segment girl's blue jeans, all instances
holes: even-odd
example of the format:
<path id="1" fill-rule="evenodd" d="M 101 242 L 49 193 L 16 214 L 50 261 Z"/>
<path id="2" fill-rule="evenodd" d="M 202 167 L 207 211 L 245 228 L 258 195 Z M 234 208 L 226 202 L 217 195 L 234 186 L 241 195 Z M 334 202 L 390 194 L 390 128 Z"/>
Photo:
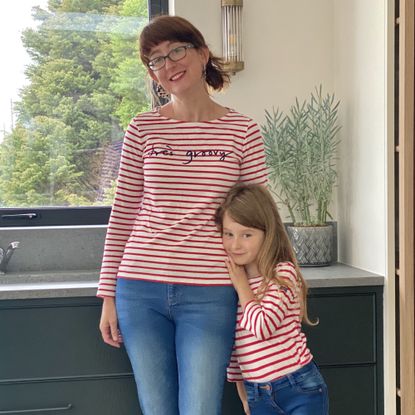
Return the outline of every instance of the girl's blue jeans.
<path id="1" fill-rule="evenodd" d="M 327 387 L 315 363 L 311 362 L 298 370 L 275 381 L 262 383 L 244 382 L 246 390 L 251 415 L 328 415 L 328 394 Z"/>
<path id="2" fill-rule="evenodd" d="M 116 291 L 116 304 L 119 327 L 133 370 L 143 415 L 219 415 L 221 411 L 221 404 L 227 365 L 229 361 L 234 339 L 234 332 L 236 317 L 237 297 L 233 287 L 207 287 L 160 283 L 136 280 L 118 279 Z"/>

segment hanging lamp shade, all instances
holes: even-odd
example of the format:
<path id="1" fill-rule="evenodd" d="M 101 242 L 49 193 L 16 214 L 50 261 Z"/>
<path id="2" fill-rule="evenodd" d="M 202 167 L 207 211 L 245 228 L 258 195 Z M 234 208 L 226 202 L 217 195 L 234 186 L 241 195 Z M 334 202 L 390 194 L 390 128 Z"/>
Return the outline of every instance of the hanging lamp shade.
<path id="1" fill-rule="evenodd" d="M 242 56 L 242 16 L 243 0 L 221 0 L 222 16 L 223 55 L 224 65 L 225 70 L 231 73 L 235 73 L 244 69 L 244 64 Z"/>

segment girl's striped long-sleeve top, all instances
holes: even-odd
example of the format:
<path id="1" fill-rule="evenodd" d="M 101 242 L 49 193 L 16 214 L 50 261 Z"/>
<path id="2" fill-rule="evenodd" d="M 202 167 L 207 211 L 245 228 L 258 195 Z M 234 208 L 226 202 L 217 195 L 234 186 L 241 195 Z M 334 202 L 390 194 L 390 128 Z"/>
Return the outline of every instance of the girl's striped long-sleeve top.
<path id="1" fill-rule="evenodd" d="M 289 262 L 278 263 L 276 270 L 278 277 L 286 280 L 290 286 L 280 285 L 274 281 L 269 285 L 265 294 L 259 302 L 253 300 L 246 305 L 244 311 L 238 304 L 238 309 L 235 342 L 227 372 L 228 381 L 233 382 L 245 380 L 252 382 L 269 382 L 291 373 L 312 361 L 312 354 L 308 348 L 305 335 L 301 329 L 300 305 L 299 298 L 301 290 L 294 265 Z M 262 276 L 248 279 L 254 293 L 256 293 L 262 281 Z"/>
<path id="2" fill-rule="evenodd" d="M 263 142 L 258 125 L 250 118 L 232 110 L 216 120 L 200 122 L 174 120 L 163 116 L 156 109 L 136 116 L 130 123 L 125 134 L 115 197 L 108 226 L 97 296 L 114 296 L 117 278 L 125 278 L 194 285 L 232 285 L 224 261 L 225 255 L 220 235 L 214 223 L 213 215 L 231 187 L 238 181 L 265 184 L 267 180 Z"/>

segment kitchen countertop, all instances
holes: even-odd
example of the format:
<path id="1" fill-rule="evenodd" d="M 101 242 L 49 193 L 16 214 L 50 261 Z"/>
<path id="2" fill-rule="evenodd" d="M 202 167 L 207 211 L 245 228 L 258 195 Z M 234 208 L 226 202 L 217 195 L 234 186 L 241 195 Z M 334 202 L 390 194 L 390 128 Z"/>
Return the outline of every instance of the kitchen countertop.
<path id="1" fill-rule="evenodd" d="M 54 271 L 44 271 L 13 273 L 8 273 L 0 276 L 0 300 L 15 299 L 23 299 L 69 297 L 82 297 L 95 296 L 97 288 L 99 274 L 99 270 L 81 270 L 63 271 L 58 270 Z M 307 282 L 310 288 L 331 287 L 374 286 L 380 286 L 384 285 L 384 277 L 380 275 L 366 271 L 340 263 L 335 264 L 327 267 L 306 267 L 302 268 L 303 275 Z"/>

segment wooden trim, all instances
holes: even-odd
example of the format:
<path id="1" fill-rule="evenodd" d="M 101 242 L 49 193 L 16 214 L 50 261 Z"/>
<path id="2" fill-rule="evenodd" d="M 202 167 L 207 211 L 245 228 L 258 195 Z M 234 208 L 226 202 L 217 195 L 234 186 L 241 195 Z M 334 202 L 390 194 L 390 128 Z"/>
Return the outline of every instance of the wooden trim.
<path id="1" fill-rule="evenodd" d="M 400 0 L 399 31 L 399 179 L 399 300 L 400 320 L 399 324 L 400 330 L 400 381 L 401 415 L 415 415 L 415 341 L 414 318 L 414 187 L 414 10 L 414 0 Z"/>

